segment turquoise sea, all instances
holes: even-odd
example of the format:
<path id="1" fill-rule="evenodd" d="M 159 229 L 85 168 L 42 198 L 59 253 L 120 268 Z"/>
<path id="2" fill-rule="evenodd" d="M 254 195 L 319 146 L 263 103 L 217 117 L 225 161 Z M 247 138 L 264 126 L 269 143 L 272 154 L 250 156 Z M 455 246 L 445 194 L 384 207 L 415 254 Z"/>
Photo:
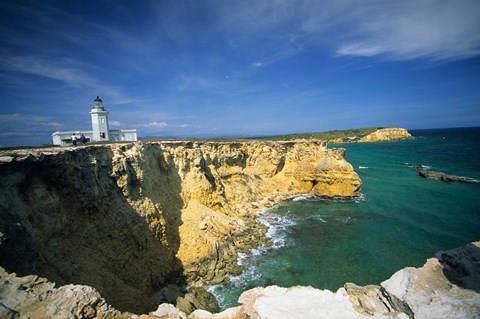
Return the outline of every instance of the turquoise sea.
<path id="1" fill-rule="evenodd" d="M 347 149 L 346 157 L 361 177 L 363 199 L 355 201 L 344 201 L 315 198 L 298 198 L 283 202 L 272 208 L 261 212 L 259 220 L 269 226 L 269 235 L 275 243 L 273 247 L 261 247 L 239 257 L 239 263 L 246 266 L 243 275 L 230 278 L 230 284 L 210 288 L 220 302 L 222 308 L 235 306 L 241 292 L 252 287 L 274 285 L 286 287 L 297 285 L 306 285 L 335 291 L 349 281 L 359 285 L 378 284 L 387 279 L 396 271 L 407 266 L 419 267 L 438 251 L 449 249 L 480 239 L 480 183 L 471 184 L 453 183 L 424 179 L 409 165 L 416 164 L 425 165 L 429 169 L 480 180 L 480 128 L 458 128 L 456 129 L 418 130 L 410 131 L 414 137 L 403 141 L 333 145 L 328 147 L 342 147 Z"/>

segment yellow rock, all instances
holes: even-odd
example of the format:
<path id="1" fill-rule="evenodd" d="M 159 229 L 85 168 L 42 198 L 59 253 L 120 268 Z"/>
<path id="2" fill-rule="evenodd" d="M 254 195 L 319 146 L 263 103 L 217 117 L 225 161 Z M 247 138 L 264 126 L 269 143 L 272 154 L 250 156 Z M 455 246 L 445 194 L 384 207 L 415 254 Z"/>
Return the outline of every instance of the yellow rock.
<path id="1" fill-rule="evenodd" d="M 190 264 L 212 255 L 212 243 L 223 241 L 230 236 L 245 232 L 244 217 L 254 217 L 256 212 L 281 200 L 300 194 L 311 194 L 330 197 L 345 196 L 349 197 L 358 196 L 361 182 L 353 168 L 344 158 L 344 149 L 327 149 L 325 142 L 313 140 L 282 142 L 176 142 L 136 143 L 131 146 L 112 146 L 114 175 L 128 201 L 143 217 L 158 214 L 158 218 L 150 218 L 150 222 L 156 224 L 163 223 L 168 228 L 170 218 L 164 215 L 177 215 L 181 220 L 178 228 L 179 242 L 172 245 L 179 246 L 177 256 L 184 264 Z M 162 235 L 169 236 L 167 229 Z M 172 242 L 166 237 L 165 242 Z"/>
<path id="2" fill-rule="evenodd" d="M 386 141 L 403 139 L 411 137 L 411 135 L 406 129 L 402 128 L 382 128 L 384 129 L 379 129 L 376 131 L 360 139 L 359 142 L 365 142 Z"/>
<path id="3" fill-rule="evenodd" d="M 156 302 L 154 291 L 173 273 L 183 270 L 189 283 L 207 278 L 220 283 L 225 277 L 225 273 L 238 273 L 237 253 L 267 242 L 264 226 L 256 224 L 256 212 L 282 200 L 299 195 L 312 194 L 323 196 L 358 196 L 361 182 L 353 168 L 344 158 L 344 151 L 340 149 L 328 149 L 325 142 L 313 140 L 283 142 L 252 141 L 248 142 L 136 142 L 69 148 L 16 150 L 15 158 L 0 161 L 0 179 L 4 187 L 0 187 L 0 223 L 11 225 L 8 235 L 19 239 L 19 244 L 4 251 L 18 251 L 35 244 L 35 260 L 29 255 L 11 254 L 16 263 L 20 255 L 23 264 L 60 283 L 81 282 L 97 287 L 113 305 L 129 311 L 143 311 Z M 24 235 L 33 231 L 29 221 L 35 221 L 35 235 Z M 9 154 L 0 150 L 0 160 Z"/>

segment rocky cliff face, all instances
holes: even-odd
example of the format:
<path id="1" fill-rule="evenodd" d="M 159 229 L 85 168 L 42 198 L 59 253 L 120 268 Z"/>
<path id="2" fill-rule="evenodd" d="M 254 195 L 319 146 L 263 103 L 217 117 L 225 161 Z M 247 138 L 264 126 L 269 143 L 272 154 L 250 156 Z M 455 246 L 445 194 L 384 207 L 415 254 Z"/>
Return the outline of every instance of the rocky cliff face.
<path id="1" fill-rule="evenodd" d="M 480 318 L 480 241 L 448 251 L 438 253 L 435 257 L 428 260 L 423 267 L 402 269 L 380 285 L 359 286 L 347 284 L 336 292 L 299 286 L 288 288 L 273 286 L 252 289 L 243 293 L 239 300 L 242 305 L 216 314 L 198 309 L 188 316 L 170 304 L 161 304 L 157 310 L 146 315 L 139 316 L 119 312 L 108 305 L 95 289 L 87 286 L 70 285 L 57 288 L 44 279 L 36 276 L 18 277 L 14 274 L 9 274 L 0 267 L 0 317 L 11 318 L 77 318 L 81 319 L 96 318 L 128 318 L 153 319 L 157 318 L 198 319 L 236 319 L 261 318 L 290 319 L 331 318 L 354 319 L 380 318 L 389 319 L 421 319 L 444 318 L 471 319 Z"/>
<path id="2" fill-rule="evenodd" d="M 384 129 L 379 129 L 374 132 L 363 137 L 358 141 L 361 142 L 367 142 L 386 141 L 403 139 L 411 137 L 411 135 L 406 129 L 402 128 L 382 128 Z"/>
<path id="3" fill-rule="evenodd" d="M 19 151 L 0 154 L 0 262 L 7 271 L 21 275 L 36 274 L 62 285 L 72 283 L 94 286 L 113 306 L 122 311 L 144 312 L 153 309 L 170 294 L 163 289 L 170 283 L 180 287 L 188 283 L 206 281 L 221 282 L 226 272 L 237 272 L 236 255 L 263 240 L 262 229 L 255 221 L 255 212 L 280 200 L 299 194 L 311 193 L 321 196 L 358 197 L 361 182 L 351 165 L 343 159 L 344 150 L 327 149 L 322 141 L 300 141 L 295 142 L 267 142 L 211 143 L 172 142 L 121 144 L 63 149 L 44 149 L 27 153 Z"/>

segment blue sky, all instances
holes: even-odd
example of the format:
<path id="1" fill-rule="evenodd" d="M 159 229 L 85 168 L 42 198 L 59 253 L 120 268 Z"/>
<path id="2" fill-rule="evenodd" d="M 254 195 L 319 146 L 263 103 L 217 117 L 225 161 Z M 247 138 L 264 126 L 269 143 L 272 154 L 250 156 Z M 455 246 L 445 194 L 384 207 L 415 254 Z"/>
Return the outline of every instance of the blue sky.
<path id="1" fill-rule="evenodd" d="M 112 128 L 136 128 L 140 136 L 184 137 L 189 136 L 254 136 L 379 126 L 396 126 L 410 128 L 480 126 L 480 1 L 343 1 L 297 0 L 187 1 L 124 1 L 120 0 L 76 1 L 44 1 L 2 0 L 0 6 L 0 146 L 35 145 L 51 142 L 51 132 L 91 128 L 89 112 L 97 95 L 103 99 Z"/>

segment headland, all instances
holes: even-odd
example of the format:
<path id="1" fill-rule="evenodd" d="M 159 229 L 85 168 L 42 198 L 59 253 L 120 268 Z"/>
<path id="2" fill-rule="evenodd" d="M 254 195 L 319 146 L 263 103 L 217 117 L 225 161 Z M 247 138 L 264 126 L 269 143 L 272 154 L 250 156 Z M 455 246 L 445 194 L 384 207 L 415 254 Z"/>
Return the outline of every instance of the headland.
<path id="1" fill-rule="evenodd" d="M 2 185 L 0 191 L 2 235 L 1 252 L 2 266 L 8 271 L 23 275 L 36 274 L 60 285 L 71 284 L 84 284 L 95 287 L 110 304 L 123 311 L 144 312 L 154 309 L 162 301 L 168 301 L 185 293 L 184 289 L 204 283 L 218 283 L 224 281 L 227 273 L 237 273 L 241 271 L 236 262 L 238 253 L 262 244 L 268 244 L 264 227 L 256 222 L 256 212 L 287 198 L 303 194 L 332 197 L 359 197 L 361 181 L 351 165 L 345 160 L 343 149 L 328 149 L 324 141 L 250 142 L 172 142 L 126 143 L 80 147 L 4 151 L 1 155 L 0 174 Z"/>

